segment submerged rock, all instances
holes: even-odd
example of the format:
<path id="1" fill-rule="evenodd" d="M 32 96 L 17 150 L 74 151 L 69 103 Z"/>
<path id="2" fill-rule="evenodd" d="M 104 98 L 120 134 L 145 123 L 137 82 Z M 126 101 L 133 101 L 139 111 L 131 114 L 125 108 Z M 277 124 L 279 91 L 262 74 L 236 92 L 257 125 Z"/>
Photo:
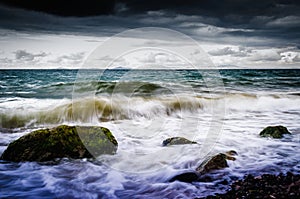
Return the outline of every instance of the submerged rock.
<path id="1" fill-rule="evenodd" d="M 228 167 L 229 167 L 227 161 L 228 160 L 232 160 L 233 162 L 236 158 L 232 156 L 238 155 L 236 154 L 238 153 L 233 150 L 232 150 L 230 151 L 229 151 L 224 154 L 225 153 L 220 153 L 207 159 L 199 165 L 196 169 L 197 172 L 199 172 L 199 174 L 205 174 L 210 172 L 211 171 L 221 169 Z"/>
<path id="2" fill-rule="evenodd" d="M 267 137 L 278 138 L 276 139 L 282 138 L 284 134 L 291 134 L 286 127 L 282 126 L 269 126 L 267 127 L 260 132 L 260 136 L 263 137 Z"/>
<path id="3" fill-rule="evenodd" d="M 188 172 L 177 175 L 170 179 L 169 182 L 178 181 L 184 182 L 188 182 L 201 181 L 201 176 L 206 174 L 214 170 L 225 169 L 223 168 L 229 167 L 227 161 L 227 160 L 231 160 L 233 161 L 237 158 L 233 157 L 233 156 L 237 155 L 237 151 L 231 150 L 225 153 L 220 153 L 211 157 L 210 157 L 203 162 L 197 167 L 195 172 Z"/>
<path id="4" fill-rule="evenodd" d="M 171 182 L 178 181 L 185 182 L 190 182 L 188 183 L 196 181 L 199 179 L 198 173 L 194 172 L 185 172 L 187 173 L 183 173 L 175 176 L 168 181 Z"/>
<path id="5" fill-rule="evenodd" d="M 197 142 L 191 141 L 183 137 L 171 137 L 173 138 L 169 138 L 163 141 L 162 145 L 164 146 L 173 145 L 191 144 L 197 144 Z"/>
<path id="6" fill-rule="evenodd" d="M 107 128 L 91 126 L 72 126 L 62 125 L 52 129 L 43 129 L 35 131 L 23 136 L 9 144 L 8 148 L 5 150 L 0 159 L 17 162 L 26 161 L 49 161 L 58 158 L 72 158 L 76 159 L 81 158 L 91 158 L 94 156 L 98 156 L 102 154 L 116 154 L 118 144 L 115 138 Z"/>

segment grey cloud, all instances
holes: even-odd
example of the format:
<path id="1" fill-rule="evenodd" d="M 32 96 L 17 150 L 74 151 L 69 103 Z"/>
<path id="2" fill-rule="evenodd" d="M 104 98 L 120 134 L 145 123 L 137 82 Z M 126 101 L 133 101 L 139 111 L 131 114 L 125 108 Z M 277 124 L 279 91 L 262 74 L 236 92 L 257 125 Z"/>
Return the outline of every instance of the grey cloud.
<path id="1" fill-rule="evenodd" d="M 300 63 L 300 52 L 298 51 L 299 52 L 293 51 L 288 51 L 280 53 L 281 57 L 281 61 L 287 63 Z"/>
<path id="2" fill-rule="evenodd" d="M 68 55 L 64 55 L 60 56 L 53 60 L 50 60 L 51 63 L 60 64 L 76 64 L 74 65 L 81 63 L 83 61 L 85 54 L 85 52 L 79 52 L 77 53 L 73 53 Z"/>
<path id="3" fill-rule="evenodd" d="M 156 64 L 160 63 L 171 64 L 180 62 L 181 61 L 177 58 L 171 55 L 164 53 L 158 53 L 150 52 L 148 55 L 141 58 L 137 58 L 143 63 L 148 64 Z"/>
<path id="4" fill-rule="evenodd" d="M 92 39 L 87 39 L 89 40 L 85 40 L 85 41 L 93 43 L 100 43 L 104 41 Z"/>
<path id="5" fill-rule="evenodd" d="M 300 16 L 285 16 L 285 17 L 274 19 L 276 20 L 272 20 L 266 23 L 266 24 L 268 27 L 281 28 L 299 27 L 300 27 Z"/>
<path id="6" fill-rule="evenodd" d="M 299 62 L 300 64 L 300 53 L 298 53 L 293 59 L 294 62 Z"/>
<path id="7" fill-rule="evenodd" d="M 234 48 L 230 47 L 225 47 L 225 48 L 209 51 L 208 53 L 213 56 L 220 56 L 229 55 L 235 57 L 245 57 L 249 56 L 250 53 L 252 53 L 252 50 L 244 47 L 239 47 L 236 51 Z"/>
<path id="8" fill-rule="evenodd" d="M 103 57 L 99 57 L 99 58 L 95 60 L 98 61 L 100 63 L 110 63 L 114 65 L 116 64 L 119 65 L 123 65 L 121 64 L 125 65 L 126 63 L 126 59 L 125 61 L 124 57 L 112 57 L 107 55 Z"/>
<path id="9" fill-rule="evenodd" d="M 11 58 L 10 54 L 5 55 L 4 53 L 2 56 L 2 58 L 0 58 L 0 63 L 3 65 L 0 67 L 7 67 L 5 66 L 11 67 L 11 66 L 15 67 L 22 66 L 26 65 L 31 66 L 37 65 L 41 63 L 47 59 L 48 54 L 44 52 L 34 53 L 29 52 L 25 50 L 18 50 L 14 52 L 11 53 L 15 56 Z"/>
<path id="10" fill-rule="evenodd" d="M 13 60 L 8 58 L 0 58 L 0 63 L 4 65 L 13 63 Z"/>
<path id="11" fill-rule="evenodd" d="M 225 47 L 225 48 L 214 50 L 208 52 L 210 55 L 217 56 L 230 55 L 235 53 L 234 49 L 233 51 L 231 47 Z"/>
<path id="12" fill-rule="evenodd" d="M 48 55 L 44 52 L 38 53 L 36 54 L 28 52 L 25 50 L 16 50 L 18 51 L 14 52 L 16 60 L 32 61 L 39 58 L 47 56 Z"/>
<path id="13" fill-rule="evenodd" d="M 255 51 L 252 55 L 248 60 L 253 61 L 277 61 L 281 60 L 281 56 L 276 50 L 272 50 L 273 49 L 269 50 L 265 50 L 259 51 Z"/>

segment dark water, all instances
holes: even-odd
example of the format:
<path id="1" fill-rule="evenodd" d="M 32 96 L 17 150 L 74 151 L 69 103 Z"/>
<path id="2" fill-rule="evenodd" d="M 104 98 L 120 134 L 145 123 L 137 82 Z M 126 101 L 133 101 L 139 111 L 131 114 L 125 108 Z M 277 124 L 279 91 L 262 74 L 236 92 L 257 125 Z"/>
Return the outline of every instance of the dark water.
<path id="1" fill-rule="evenodd" d="M 112 93 L 117 82 L 120 81 L 125 81 L 132 85 L 142 83 L 144 87 L 142 91 L 146 93 L 150 93 L 162 87 L 166 83 L 174 83 L 178 87 L 185 85 L 193 87 L 197 91 L 202 92 L 198 88 L 205 87 L 206 83 L 202 76 L 203 74 L 207 76 L 207 79 L 212 78 L 219 78 L 222 82 L 226 90 L 232 91 L 232 90 L 244 92 L 249 91 L 255 92 L 262 91 L 295 92 L 297 95 L 300 87 L 300 70 L 252 70 L 222 70 L 209 72 L 211 71 L 183 70 L 173 70 L 169 71 L 165 70 L 107 70 L 103 71 L 99 70 L 90 71 L 66 70 L 1 70 L 0 76 L 1 80 L 0 88 L 1 98 L 13 97 L 32 98 L 71 98 L 74 87 L 74 83 L 82 87 L 81 93 L 88 90 L 93 90 L 104 93 Z M 83 74 L 96 74 L 97 78 L 93 78 L 89 81 L 82 82 L 78 82 L 81 78 L 77 77 L 78 73 Z"/>

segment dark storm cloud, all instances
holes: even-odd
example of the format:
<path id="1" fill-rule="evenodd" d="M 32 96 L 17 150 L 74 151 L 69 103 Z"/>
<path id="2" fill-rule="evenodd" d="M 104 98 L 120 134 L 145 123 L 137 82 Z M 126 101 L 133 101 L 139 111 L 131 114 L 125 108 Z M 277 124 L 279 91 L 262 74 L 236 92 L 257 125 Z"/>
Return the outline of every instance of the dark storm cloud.
<path id="1" fill-rule="evenodd" d="M 266 0 L 261 2 L 248 0 L 226 0 L 222 1 L 218 0 L 201 0 L 203 1 L 195 0 L 184 0 L 186 1 L 178 0 L 163 0 L 165 1 L 157 0 L 148 1 L 130 0 L 121 0 L 117 2 L 122 2 L 126 8 L 124 12 L 131 13 L 139 13 L 149 11 L 166 10 L 173 11 L 177 13 L 189 15 L 199 15 L 199 14 L 207 16 L 215 16 L 238 15 L 245 15 L 243 16 L 252 15 L 257 15 L 266 14 L 266 9 L 269 13 L 270 7 L 274 6 L 277 3 L 274 1 Z"/>
<path id="2" fill-rule="evenodd" d="M 184 33 L 202 41 L 237 44 L 256 46 L 266 45 L 279 46 L 299 46 L 300 40 L 300 1 L 286 0 L 266 0 L 262 1 L 244 0 L 226 0 L 222 1 L 216 0 L 187 0 L 183 1 L 179 0 L 154 0 L 150 1 L 132 0 L 84 0 L 67 1 L 51 0 L 42 1 L 36 0 L 0 0 L 11 6 L 33 10 L 40 12 L 35 12 L 0 6 L 0 28 L 17 30 L 18 31 L 30 31 L 78 34 L 91 34 L 99 36 L 109 36 L 127 29 L 149 26 L 155 26 L 174 29 Z M 45 13 L 55 14 L 60 16 L 49 15 Z"/>
<path id="3" fill-rule="evenodd" d="M 299 15 L 299 11 L 300 1 L 294 0 L 266 0 L 262 1 L 244 0 L 200 0 L 153 0 L 149 1 L 133 0 L 63 0 L 42 0 L 0 0 L 3 4 L 16 7 L 64 16 L 76 16 L 80 17 L 87 16 L 105 15 L 122 13 L 126 15 L 139 14 L 147 13 L 149 11 L 161 11 L 161 10 L 178 14 L 189 15 L 199 15 L 220 18 L 223 23 L 234 24 L 242 24 L 249 21 L 255 16 L 275 16 L 280 17 L 294 15 Z"/>
<path id="4" fill-rule="evenodd" d="M 18 8 L 13 8 L 4 6 L 0 6 L 0 29 L 8 29 L 18 31 L 33 32 L 50 33 L 75 34 L 73 35 L 81 34 L 79 35 L 85 34 L 87 35 L 100 33 L 102 34 L 98 36 L 102 36 L 111 35 L 121 31 L 128 27 L 125 26 L 132 24 L 126 19 L 121 18 L 114 16 L 108 15 L 104 15 L 92 17 L 84 17 L 80 18 L 76 17 L 64 17 L 46 14 L 45 13 L 25 10 Z M 8 34 L 4 32 L 3 34 Z"/>
<path id="5" fill-rule="evenodd" d="M 266 0 L 262 1 L 244 0 L 222 0 L 224 1 L 216 0 L 184 0 L 186 1 L 178 0 L 163 0 L 165 1 L 157 0 L 148 1 L 132 0 L 121 0 L 116 2 L 118 3 L 122 2 L 121 13 L 128 14 L 145 13 L 149 11 L 162 11 L 179 15 L 179 14 L 191 16 L 191 15 L 208 17 L 216 19 L 209 22 L 211 25 L 215 25 L 219 27 L 233 27 L 254 28 L 261 27 L 268 22 L 278 18 L 282 18 L 288 16 L 300 16 L 300 1 L 286 0 L 288 1 L 280 0 Z"/>
<path id="6" fill-rule="evenodd" d="M 78 16 L 80 17 L 85 16 L 100 15 L 104 15 L 113 13 L 115 5 L 115 1 L 113 0 L 56 0 L 1 0 L 1 2 L 6 5 L 31 10 L 53 14 L 63 16 Z"/>
<path id="7" fill-rule="evenodd" d="M 286 45 L 297 45 L 300 41 L 300 1 L 294 0 L 266 0 L 262 1 L 244 0 L 200 0 L 187 0 L 183 1 L 179 0 L 157 0 L 149 1 L 129 0 L 123 1 L 121 0 L 116 3 L 122 3 L 120 14 L 126 15 L 139 14 L 156 11 L 163 13 L 171 18 L 182 15 L 183 16 L 196 16 L 194 20 L 189 25 L 185 27 L 187 29 L 185 33 L 189 31 L 193 32 L 199 28 L 199 23 L 227 29 L 218 34 L 219 37 L 239 37 L 252 38 L 256 37 L 263 38 L 273 38 L 281 41 L 278 41 L 279 45 L 286 43 Z M 175 20 L 168 23 L 171 25 L 177 21 Z M 252 45 L 261 45 L 258 43 L 252 43 Z M 158 17 L 156 21 L 160 21 Z M 185 31 L 183 27 L 182 30 Z"/>

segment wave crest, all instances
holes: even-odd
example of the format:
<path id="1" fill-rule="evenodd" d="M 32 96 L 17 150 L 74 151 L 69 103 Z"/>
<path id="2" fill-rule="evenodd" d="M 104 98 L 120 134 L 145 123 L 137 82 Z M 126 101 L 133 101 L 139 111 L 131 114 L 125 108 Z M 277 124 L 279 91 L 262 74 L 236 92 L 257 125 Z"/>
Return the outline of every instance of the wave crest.
<path id="1" fill-rule="evenodd" d="M 12 115 L 11 110 L 0 114 L 1 122 L 0 126 L 3 128 L 15 128 L 29 126 L 39 124 L 57 124 L 65 122 L 71 122 L 92 123 L 128 119 L 134 119 L 142 117 L 149 119 L 160 116 L 168 116 L 182 112 L 195 112 L 201 110 L 203 106 L 201 99 L 192 97 L 184 97 L 150 98 L 145 98 L 139 97 L 127 98 L 123 96 L 118 96 L 120 97 L 112 99 L 105 97 L 91 98 L 87 98 L 70 102 L 72 101 L 56 106 L 52 105 L 46 109 L 29 112 L 22 110 L 14 110 Z"/>
<path id="2" fill-rule="evenodd" d="M 13 128 L 44 124 L 58 124 L 66 122 L 75 123 L 94 123 L 118 120 L 133 119 L 139 120 L 140 118 L 151 119 L 159 117 L 173 117 L 180 118 L 184 117 L 184 113 L 192 115 L 201 111 L 211 114 L 213 109 L 225 108 L 228 113 L 242 112 L 245 113 L 259 110 L 261 112 L 273 114 L 275 110 L 279 112 L 284 110 L 289 112 L 295 112 L 299 111 L 300 99 L 298 95 L 284 94 L 267 94 L 235 93 L 230 93 L 215 95 L 194 96 L 184 95 L 138 96 L 140 95 L 128 97 L 119 93 L 112 96 L 114 97 L 104 96 L 97 96 L 76 100 L 64 99 L 63 103 L 44 99 L 35 99 L 35 102 L 30 99 L 18 98 L 20 100 L 1 102 L 4 108 L 0 109 L 0 127 L 5 128 Z M 225 102 L 225 107 L 220 105 Z"/>

